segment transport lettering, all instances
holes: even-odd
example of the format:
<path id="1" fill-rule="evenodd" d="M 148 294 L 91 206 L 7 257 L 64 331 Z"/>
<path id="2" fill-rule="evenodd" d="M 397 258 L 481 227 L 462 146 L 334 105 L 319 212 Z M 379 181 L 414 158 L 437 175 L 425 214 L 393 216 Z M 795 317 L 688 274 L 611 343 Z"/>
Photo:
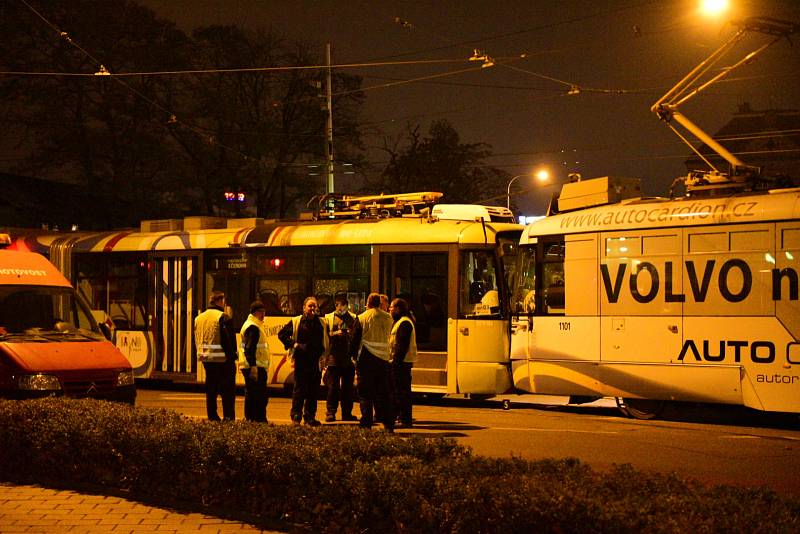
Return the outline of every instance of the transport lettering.
<path id="1" fill-rule="evenodd" d="M 7 268 L 0 268 L 0 274 L 5 275 L 30 276 L 47 276 L 47 272 L 43 270 L 31 269 Z"/>
<path id="2" fill-rule="evenodd" d="M 602 282 L 608 302 L 613 304 L 618 302 L 626 285 L 632 298 L 639 303 L 649 303 L 661 296 L 663 302 L 687 302 L 687 293 L 676 292 L 674 282 L 682 275 L 671 261 L 664 262 L 663 269 L 650 262 L 643 261 L 636 264 L 628 274 L 628 263 L 620 263 L 614 274 L 606 263 L 600 265 Z M 734 258 L 725 261 L 718 266 L 717 260 L 708 260 L 699 266 L 692 259 L 684 262 L 685 273 L 688 281 L 688 294 L 696 303 L 706 302 L 709 292 L 712 288 L 727 301 L 733 303 L 742 302 L 750 296 L 753 286 L 753 271 L 745 260 Z M 794 301 L 800 299 L 800 277 L 795 269 L 787 267 L 780 269 L 775 268 L 771 270 L 772 292 L 772 300 L 777 301 L 786 299 Z M 648 280 L 650 285 L 646 292 L 642 290 Z"/>
<path id="3" fill-rule="evenodd" d="M 598 210 L 592 210 L 587 213 L 564 215 L 560 220 L 560 227 L 564 229 L 573 228 L 585 228 L 589 227 L 640 224 L 647 223 L 673 223 L 677 221 L 686 222 L 697 220 L 702 221 L 718 219 L 725 217 L 736 219 L 745 219 L 757 215 L 758 202 L 752 201 L 744 201 L 729 205 L 698 202 L 676 206 L 662 206 L 642 208 L 635 207 L 620 209 L 612 211 Z"/>
<path id="4" fill-rule="evenodd" d="M 745 356 L 754 363 L 762 363 L 767 364 L 775 361 L 776 351 L 775 345 L 769 341 L 755 341 L 751 343 L 743 340 L 722 340 L 716 341 L 702 340 L 699 344 L 695 340 L 687 339 L 684 343 L 677 361 L 683 361 L 687 356 L 692 358 L 696 361 L 721 362 L 728 360 L 732 357 L 735 363 L 740 363 Z"/>
<path id="5" fill-rule="evenodd" d="M 756 374 L 756 382 L 760 383 L 781 384 L 795 384 L 795 382 L 800 382 L 800 377 L 794 375 L 790 375 L 772 374 L 774 375 Z"/>

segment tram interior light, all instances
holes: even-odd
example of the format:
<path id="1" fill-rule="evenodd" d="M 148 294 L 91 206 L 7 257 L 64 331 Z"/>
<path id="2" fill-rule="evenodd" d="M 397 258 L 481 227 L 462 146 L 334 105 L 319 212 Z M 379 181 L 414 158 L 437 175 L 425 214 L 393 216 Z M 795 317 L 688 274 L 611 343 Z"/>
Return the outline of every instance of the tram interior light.
<path id="1" fill-rule="evenodd" d="M 285 260 L 280 258 L 274 258 L 270 260 L 269 259 L 269 263 L 274 270 L 278 270 L 285 264 Z"/>

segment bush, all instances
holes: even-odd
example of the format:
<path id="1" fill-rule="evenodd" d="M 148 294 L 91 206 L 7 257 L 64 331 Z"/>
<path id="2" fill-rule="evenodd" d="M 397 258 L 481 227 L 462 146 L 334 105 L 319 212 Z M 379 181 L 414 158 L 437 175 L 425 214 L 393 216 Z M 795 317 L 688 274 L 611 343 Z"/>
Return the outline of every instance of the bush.
<path id="1" fill-rule="evenodd" d="M 187 419 L 171 411 L 138 408 L 92 400 L 46 399 L 29 401 L 0 401 L 0 478 L 20 482 L 97 485 L 128 491 L 163 504 L 181 503 L 199 511 L 215 510 L 268 528 L 336 532 L 608 532 L 631 531 L 658 532 L 800 532 L 800 505 L 768 490 L 705 486 L 673 476 L 640 473 L 625 465 L 603 475 L 574 459 L 535 461 L 483 458 L 447 439 L 406 438 L 346 427 L 311 428 L 263 425 L 243 422 L 217 424 Z"/>

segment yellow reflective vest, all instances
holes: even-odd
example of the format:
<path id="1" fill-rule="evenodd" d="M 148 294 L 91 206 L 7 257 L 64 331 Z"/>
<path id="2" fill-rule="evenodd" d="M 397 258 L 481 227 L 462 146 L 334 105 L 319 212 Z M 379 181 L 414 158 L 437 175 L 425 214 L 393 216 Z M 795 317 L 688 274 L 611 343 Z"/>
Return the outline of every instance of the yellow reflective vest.
<path id="1" fill-rule="evenodd" d="M 398 329 L 402 322 L 407 322 L 411 325 L 412 329 L 408 350 L 403 361 L 405 363 L 414 363 L 417 359 L 417 354 L 416 335 L 415 326 L 412 320 L 409 317 L 405 316 L 393 324 L 390 337 L 390 354 L 394 354 L 395 340 Z"/>
<path id="2" fill-rule="evenodd" d="M 358 316 L 362 329 L 361 343 L 359 349 L 359 353 L 364 346 L 371 354 L 388 362 L 390 357 L 389 348 L 389 340 L 391 333 L 393 320 L 390 314 L 378 308 L 370 308 Z"/>
<path id="3" fill-rule="evenodd" d="M 220 322 L 223 312 L 215 308 L 209 308 L 197 316 L 194 321 L 195 331 L 195 341 L 197 353 L 197 358 L 199 362 L 226 362 L 226 356 L 221 343 Z"/>
<path id="4" fill-rule="evenodd" d="M 242 343 L 240 347 L 239 362 L 239 367 L 245 369 L 251 367 L 246 358 L 244 352 L 244 335 L 246 330 L 252 326 L 256 326 L 259 331 L 259 337 L 256 349 L 256 366 L 269 369 L 270 354 L 267 340 L 268 336 L 268 332 L 263 322 L 253 315 L 250 314 L 240 330 L 242 337 Z"/>

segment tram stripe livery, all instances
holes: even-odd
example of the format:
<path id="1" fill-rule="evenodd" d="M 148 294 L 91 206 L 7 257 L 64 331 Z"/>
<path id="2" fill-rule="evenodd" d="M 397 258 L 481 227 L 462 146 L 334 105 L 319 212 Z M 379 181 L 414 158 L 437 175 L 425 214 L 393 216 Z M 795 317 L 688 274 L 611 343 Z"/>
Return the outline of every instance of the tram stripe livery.
<path id="1" fill-rule="evenodd" d="M 414 391 L 444 394 L 501 394 L 511 389 L 509 361 L 509 320 L 507 275 L 516 265 L 515 254 L 523 226 L 513 223 L 513 214 L 504 208 L 474 206 L 436 205 L 433 211 L 388 216 L 384 209 L 378 218 L 339 218 L 304 221 L 274 221 L 191 217 L 181 220 L 143 221 L 139 231 L 29 235 L 18 240 L 21 246 L 46 254 L 75 284 L 95 309 L 106 311 L 116 325 L 116 344 L 133 364 L 136 376 L 181 381 L 204 381 L 203 368 L 197 364 L 192 335 L 193 322 L 212 290 L 224 290 L 238 327 L 246 318 L 249 302 L 258 297 L 266 304 L 271 354 L 270 387 L 283 387 L 293 382 L 292 368 L 277 337 L 278 329 L 301 310 L 302 300 L 309 295 L 317 296 L 323 314 L 333 310 L 333 295 L 346 292 L 352 312 L 362 311 L 371 290 L 408 299 L 417 320 L 419 359 L 413 371 Z"/>

